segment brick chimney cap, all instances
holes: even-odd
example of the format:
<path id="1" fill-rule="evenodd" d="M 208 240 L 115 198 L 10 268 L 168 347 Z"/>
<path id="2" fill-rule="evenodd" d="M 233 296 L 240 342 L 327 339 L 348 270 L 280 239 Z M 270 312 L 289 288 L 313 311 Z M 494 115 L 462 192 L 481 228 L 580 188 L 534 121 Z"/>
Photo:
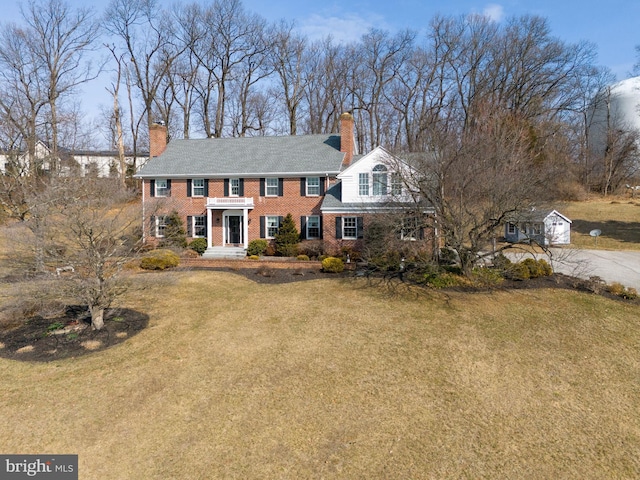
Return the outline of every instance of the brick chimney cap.
<path id="1" fill-rule="evenodd" d="M 349 112 L 345 112 L 341 114 L 340 119 L 343 120 L 353 120 L 353 115 Z"/>

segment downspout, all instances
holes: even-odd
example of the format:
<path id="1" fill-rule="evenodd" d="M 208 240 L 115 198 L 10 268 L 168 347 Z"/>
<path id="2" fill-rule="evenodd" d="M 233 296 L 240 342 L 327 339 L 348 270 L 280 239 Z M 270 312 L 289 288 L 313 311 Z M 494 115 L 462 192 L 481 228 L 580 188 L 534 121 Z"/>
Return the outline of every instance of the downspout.
<path id="1" fill-rule="evenodd" d="M 142 240 L 143 246 L 146 242 L 146 235 L 145 224 L 146 226 L 145 217 L 145 181 L 143 177 L 142 182 Z"/>

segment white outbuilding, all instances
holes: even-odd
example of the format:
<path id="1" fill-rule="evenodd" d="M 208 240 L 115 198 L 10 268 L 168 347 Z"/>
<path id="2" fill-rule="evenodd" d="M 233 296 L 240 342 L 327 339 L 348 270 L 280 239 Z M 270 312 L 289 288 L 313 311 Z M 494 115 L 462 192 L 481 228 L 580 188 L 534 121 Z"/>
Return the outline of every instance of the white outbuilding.
<path id="1" fill-rule="evenodd" d="M 505 226 L 505 240 L 512 243 L 525 242 L 533 242 L 543 245 L 566 245 L 570 244 L 570 240 L 571 220 L 556 210 L 548 212 L 539 212 L 533 211 L 527 218 L 517 222 L 508 222 Z"/>

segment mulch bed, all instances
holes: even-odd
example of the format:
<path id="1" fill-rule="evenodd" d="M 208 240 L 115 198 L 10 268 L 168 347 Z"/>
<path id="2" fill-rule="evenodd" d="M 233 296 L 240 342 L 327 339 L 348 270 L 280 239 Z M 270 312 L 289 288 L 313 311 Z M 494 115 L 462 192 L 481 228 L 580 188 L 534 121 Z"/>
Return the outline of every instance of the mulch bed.
<path id="1" fill-rule="evenodd" d="M 105 349 L 123 342 L 148 326 L 149 317 L 143 313 L 129 309 L 110 309 L 106 311 L 104 328 L 98 331 L 91 330 L 90 317 L 86 307 L 68 306 L 63 314 L 53 317 L 34 316 L 24 321 L 19 317 L 12 323 L 0 325 L 0 357 L 14 360 L 44 362 L 80 356 Z M 241 268 L 239 263 L 209 264 L 195 264 L 183 266 L 177 270 L 209 270 L 229 272 L 261 284 L 280 284 L 325 278 L 351 278 L 363 276 L 362 271 L 348 269 L 339 274 L 322 272 L 317 265 L 311 264 L 290 265 L 288 269 L 280 265 L 253 265 L 249 267 L 243 263 Z M 463 290 L 469 292 L 480 292 L 490 290 L 536 289 L 559 288 L 602 295 L 612 299 L 640 305 L 640 299 L 632 300 L 625 300 L 588 281 L 559 274 L 522 281 L 508 280 L 496 287 L 466 289 L 454 288 L 448 290 Z M 373 275 L 368 277 L 374 281 L 384 281 L 384 277 Z M 391 278 L 392 282 L 397 285 L 399 279 Z"/>
<path id="2" fill-rule="evenodd" d="M 105 313 L 105 326 L 100 330 L 92 330 L 90 317 L 85 307 L 72 306 L 66 308 L 63 314 L 52 318 L 46 318 L 35 316 L 14 325 L 4 326 L 0 331 L 0 357 L 16 360 L 45 362 L 84 355 L 105 349 L 123 342 L 148 326 L 149 316 L 131 309 L 108 309 Z"/>

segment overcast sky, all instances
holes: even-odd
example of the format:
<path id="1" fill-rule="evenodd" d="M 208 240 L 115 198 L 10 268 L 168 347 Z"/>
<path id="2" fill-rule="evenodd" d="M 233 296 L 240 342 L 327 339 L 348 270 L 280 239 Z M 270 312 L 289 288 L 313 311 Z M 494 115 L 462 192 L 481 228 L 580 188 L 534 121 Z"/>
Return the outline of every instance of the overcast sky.
<path id="1" fill-rule="evenodd" d="M 259 14 L 272 22 L 281 19 L 294 20 L 301 32 L 314 39 L 331 34 L 335 40 L 356 40 L 371 27 L 394 31 L 409 28 L 425 33 L 430 20 L 437 14 L 447 15 L 463 15 L 471 13 L 486 14 L 499 23 L 508 17 L 529 14 L 544 16 L 548 19 L 553 35 L 567 42 L 590 41 L 597 46 L 599 64 L 609 67 L 619 80 L 629 77 L 636 59 L 635 46 L 640 43 L 640 0 L 504 0 L 500 2 L 488 2 L 469 0 L 326 0 L 322 1 L 292 0 L 242 0 L 246 9 Z M 4 2 L 2 21 L 19 21 L 19 1 Z M 69 0 L 72 5 L 93 5 L 97 11 L 102 11 L 109 0 Z M 94 87 L 92 98 L 100 97 L 99 89 Z M 165 0 L 163 4 L 170 5 L 172 0 Z M 104 104 L 108 103 L 106 92 Z"/>

